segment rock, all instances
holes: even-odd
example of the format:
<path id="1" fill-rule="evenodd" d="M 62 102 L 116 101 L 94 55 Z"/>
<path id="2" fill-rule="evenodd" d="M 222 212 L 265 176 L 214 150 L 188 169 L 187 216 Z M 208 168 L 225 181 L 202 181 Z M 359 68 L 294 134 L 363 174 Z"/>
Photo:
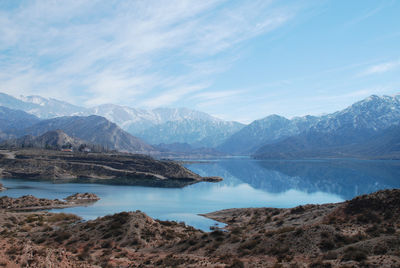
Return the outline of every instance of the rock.
<path id="1" fill-rule="evenodd" d="M 204 176 L 203 181 L 210 182 L 219 182 L 223 180 L 223 178 L 221 177 L 216 176 L 213 176 L 209 177 L 205 177 Z"/>
<path id="2" fill-rule="evenodd" d="M 69 196 L 66 198 L 64 199 L 69 202 L 80 203 L 96 202 L 97 201 L 101 199 L 95 194 L 91 193 L 76 193 L 76 194 Z"/>

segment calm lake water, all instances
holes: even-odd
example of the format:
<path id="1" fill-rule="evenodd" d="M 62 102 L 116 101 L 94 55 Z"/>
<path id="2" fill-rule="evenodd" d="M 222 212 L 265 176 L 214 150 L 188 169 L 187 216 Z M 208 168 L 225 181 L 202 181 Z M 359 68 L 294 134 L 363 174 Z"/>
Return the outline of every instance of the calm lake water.
<path id="1" fill-rule="evenodd" d="M 129 186 L 118 186 L 94 184 L 54 184 L 50 182 L 34 182 L 25 180 L 5 179 L 0 180 L 8 190 L 0 193 L 0 196 L 6 195 L 16 197 L 29 194 L 42 198 L 57 198 L 61 199 L 77 192 L 91 192 L 100 196 L 101 200 L 91 206 L 62 209 L 67 213 L 74 213 L 86 219 L 94 219 L 101 216 L 118 212 L 140 210 L 155 218 L 166 220 L 184 221 L 188 224 L 207 231 L 216 222 L 197 215 L 200 214 L 228 208 L 259 207 L 267 207 L 286 208 L 311 203 L 323 203 L 340 202 L 361 194 L 370 193 L 381 189 L 400 188 L 400 161 L 321 160 L 305 161 L 262 161 L 242 158 L 222 159 L 189 164 L 185 164 L 186 167 L 203 176 L 223 176 L 224 181 L 217 183 L 200 183 L 180 189 L 172 189 Z"/>

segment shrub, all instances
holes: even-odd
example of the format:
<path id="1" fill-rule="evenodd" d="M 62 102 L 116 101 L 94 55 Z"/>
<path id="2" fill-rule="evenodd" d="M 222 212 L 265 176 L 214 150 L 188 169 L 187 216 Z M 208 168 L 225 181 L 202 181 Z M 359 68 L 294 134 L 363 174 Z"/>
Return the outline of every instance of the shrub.
<path id="1" fill-rule="evenodd" d="M 338 256 L 337 252 L 333 251 L 329 251 L 329 252 L 325 254 L 323 258 L 326 260 L 336 260 Z"/>
<path id="2" fill-rule="evenodd" d="M 229 268 L 243 268 L 245 267 L 243 262 L 241 260 L 237 259 L 235 259 L 230 266 L 226 266 Z"/>
<path id="3" fill-rule="evenodd" d="M 239 249 L 246 249 L 250 250 L 256 247 L 259 243 L 259 241 L 257 240 L 250 240 L 245 242 L 240 245 Z"/>
<path id="4" fill-rule="evenodd" d="M 367 253 L 363 250 L 357 248 L 349 247 L 345 250 L 345 253 L 343 257 L 343 260 L 346 261 L 353 260 L 359 262 L 364 260 L 367 259 Z"/>
<path id="5" fill-rule="evenodd" d="M 277 230 L 276 232 L 277 234 L 281 234 L 293 231 L 295 230 L 295 227 L 291 227 L 288 226 L 284 227 L 283 227 Z"/>
<path id="6" fill-rule="evenodd" d="M 305 211 L 305 210 L 303 206 L 299 206 L 297 207 L 296 207 L 290 210 L 290 213 L 293 214 L 299 214 Z"/>
<path id="7" fill-rule="evenodd" d="M 57 214 L 53 214 L 49 217 L 47 219 L 48 222 L 52 222 L 67 221 L 77 220 L 81 219 L 77 216 L 73 214 L 59 213 L 55 213 Z"/>
<path id="8" fill-rule="evenodd" d="M 326 238 L 325 238 L 323 239 L 322 239 L 319 245 L 319 248 L 324 251 L 327 251 L 333 249 L 335 246 L 335 244 L 330 240 Z"/>
<path id="9" fill-rule="evenodd" d="M 224 234 L 224 232 L 220 230 L 216 230 L 212 232 L 211 231 L 210 235 L 215 237 L 219 236 L 223 236 Z"/>
<path id="10" fill-rule="evenodd" d="M 329 263 L 325 263 L 321 261 L 317 261 L 312 263 L 311 263 L 309 267 L 312 268 L 330 268 L 333 266 Z"/>
<path id="11" fill-rule="evenodd" d="M 71 234 L 67 232 L 63 231 L 58 231 L 55 235 L 55 241 L 59 243 L 61 243 L 67 239 L 71 237 Z"/>

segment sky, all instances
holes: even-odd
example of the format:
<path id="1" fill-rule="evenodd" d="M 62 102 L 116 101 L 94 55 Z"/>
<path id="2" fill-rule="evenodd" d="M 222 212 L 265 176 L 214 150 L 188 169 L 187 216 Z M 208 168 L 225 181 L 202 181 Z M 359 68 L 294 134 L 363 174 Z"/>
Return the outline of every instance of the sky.
<path id="1" fill-rule="evenodd" d="M 400 1 L 340 0 L 275 1 L 271 0 L 209 0 L 107 1 L 85 0 L 57 1 L 53 0 L 30 1 L 1 0 L 0 5 L 0 91 L 14 96 L 35 95 L 55 98 L 86 107 L 109 103 L 149 109 L 159 107 L 186 107 L 206 112 L 226 120 L 234 120 L 247 123 L 274 113 L 288 117 L 310 114 L 318 115 L 339 110 L 370 95 L 392 95 L 400 93 Z"/>

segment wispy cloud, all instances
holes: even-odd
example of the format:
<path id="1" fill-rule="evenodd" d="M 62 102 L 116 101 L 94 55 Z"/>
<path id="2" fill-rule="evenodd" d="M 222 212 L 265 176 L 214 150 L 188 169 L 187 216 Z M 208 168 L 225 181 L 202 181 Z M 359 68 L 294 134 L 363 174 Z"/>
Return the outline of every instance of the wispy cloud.
<path id="1" fill-rule="evenodd" d="M 386 62 L 370 66 L 365 70 L 358 75 L 363 76 L 378 74 L 387 72 L 399 67 L 400 65 L 400 60 L 396 60 L 398 61 L 394 61 Z"/>
<path id="2" fill-rule="evenodd" d="M 40 94 L 51 97 L 60 98 L 74 103 L 94 105 L 113 102 L 122 104 L 150 106 L 169 105 L 179 101 L 189 93 L 204 91 L 211 83 L 215 74 L 224 70 L 238 57 L 236 53 L 230 53 L 238 44 L 255 37 L 269 32 L 283 25 L 297 14 L 295 10 L 287 7 L 280 7 L 277 2 L 260 0 L 246 1 L 209 0 L 197 1 L 174 0 L 166 1 L 91 1 L 87 0 L 65 1 L 42 0 L 40 1 L 24 1 L 11 8 L 0 9 L 0 90 L 16 95 L 23 94 Z"/>

